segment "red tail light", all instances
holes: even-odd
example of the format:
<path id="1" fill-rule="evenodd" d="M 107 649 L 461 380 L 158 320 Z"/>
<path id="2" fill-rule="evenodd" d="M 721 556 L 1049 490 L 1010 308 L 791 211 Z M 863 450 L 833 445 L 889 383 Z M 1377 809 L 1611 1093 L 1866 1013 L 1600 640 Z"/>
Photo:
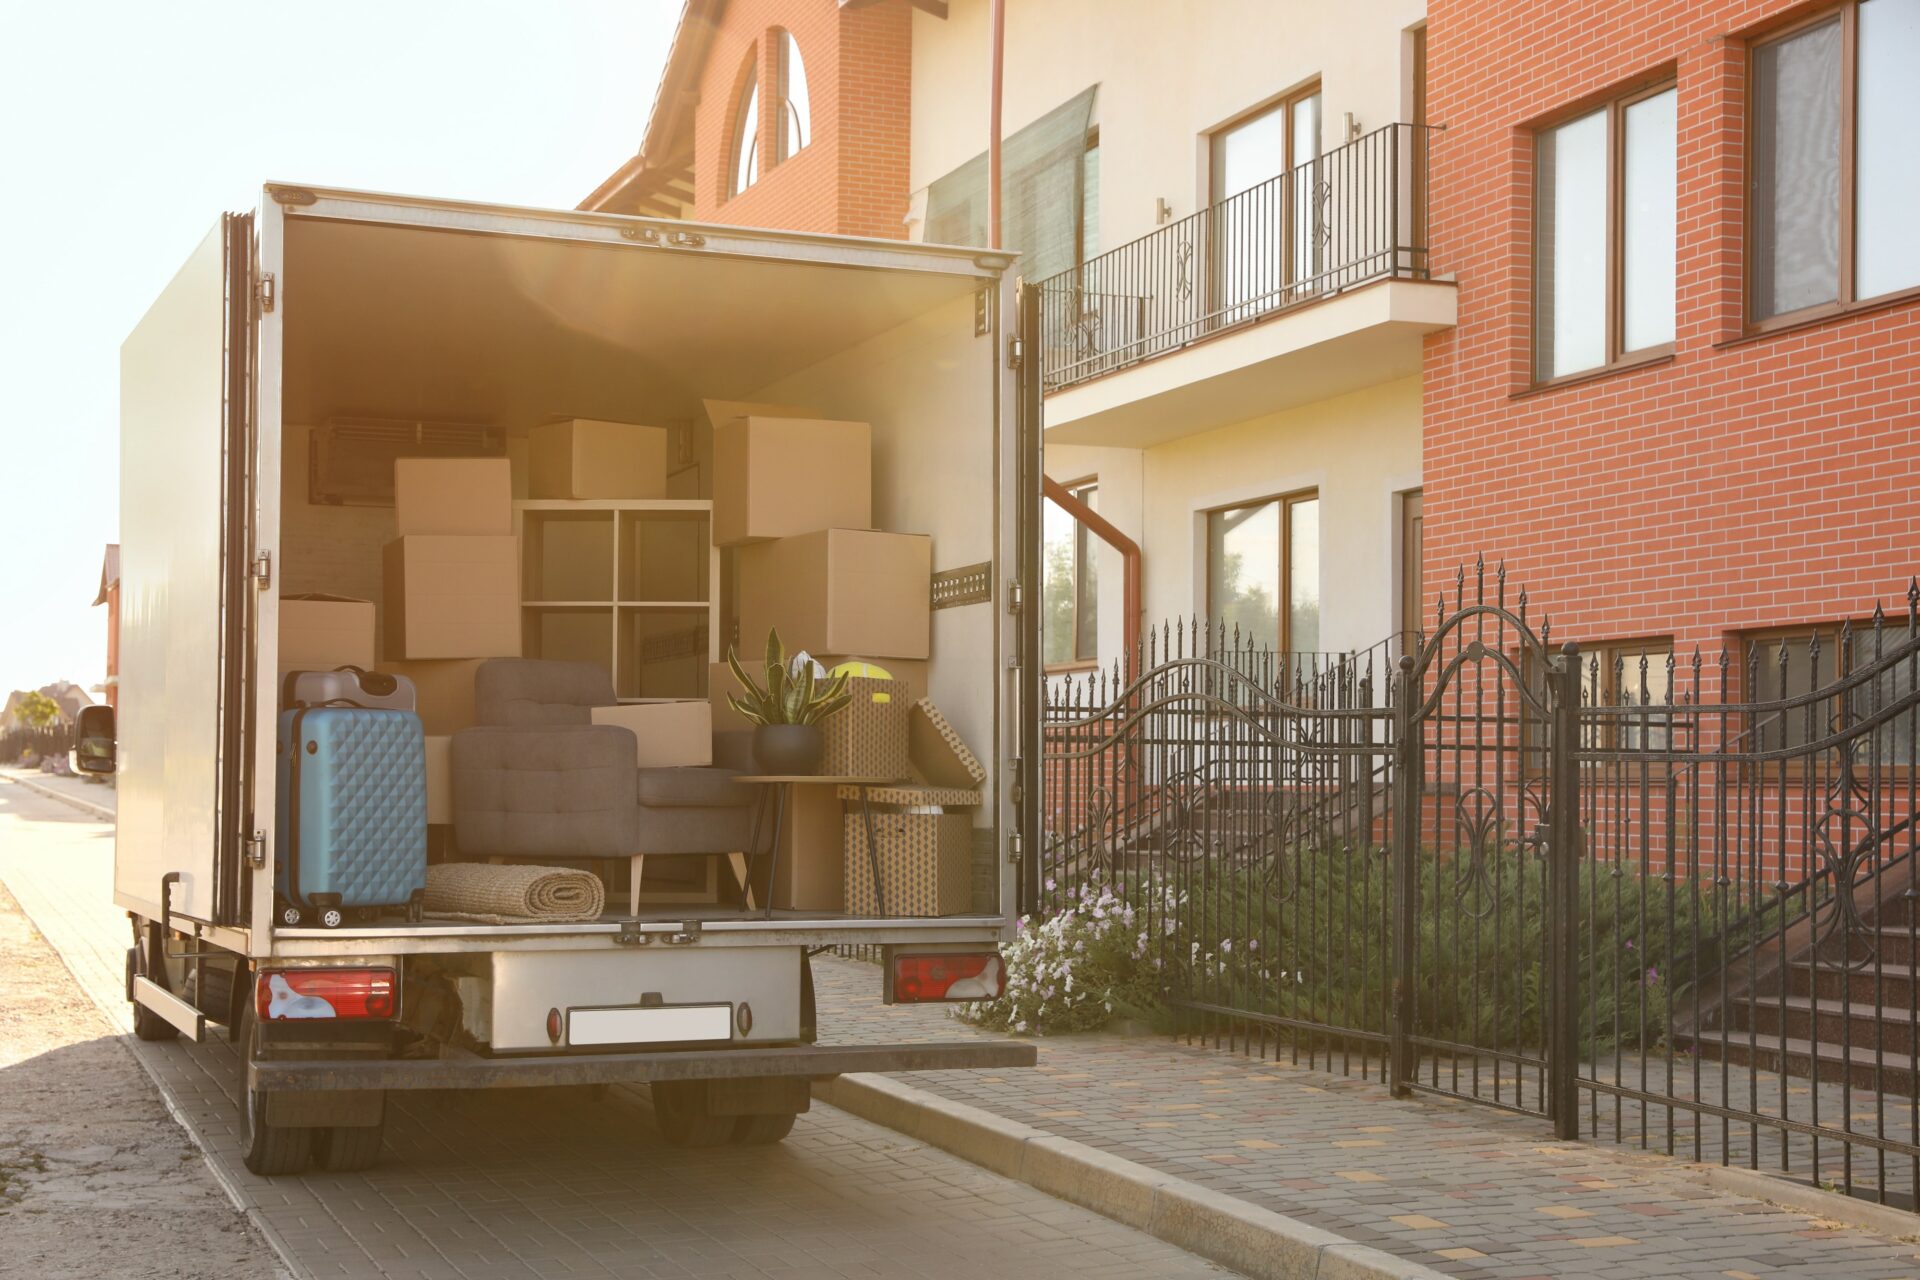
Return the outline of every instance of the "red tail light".
<path id="1" fill-rule="evenodd" d="M 389 968 L 310 968 L 262 971 L 256 983 L 256 1012 L 261 1021 L 312 1019 L 362 1019 L 385 1020 L 396 1016 L 396 972 Z"/>
<path id="2" fill-rule="evenodd" d="M 980 1000 L 999 998 L 1006 989 L 1006 973 L 1004 963 L 997 952 L 963 954 L 911 954 L 894 956 L 892 971 L 892 999 L 901 1003 Z"/>

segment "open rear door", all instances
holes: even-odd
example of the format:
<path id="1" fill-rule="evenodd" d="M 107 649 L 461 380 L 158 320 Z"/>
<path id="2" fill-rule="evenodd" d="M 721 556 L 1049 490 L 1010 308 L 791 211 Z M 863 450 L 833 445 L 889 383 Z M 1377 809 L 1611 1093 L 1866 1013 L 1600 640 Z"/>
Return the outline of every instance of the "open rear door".
<path id="1" fill-rule="evenodd" d="M 157 920 L 167 907 L 173 915 L 208 923 L 237 922 L 241 904 L 241 847 L 252 762 L 243 748 L 242 728 L 250 707 L 251 549 L 255 277 L 252 214 L 230 214 L 203 240 L 121 347 L 121 508 L 122 578 L 116 903 Z"/>

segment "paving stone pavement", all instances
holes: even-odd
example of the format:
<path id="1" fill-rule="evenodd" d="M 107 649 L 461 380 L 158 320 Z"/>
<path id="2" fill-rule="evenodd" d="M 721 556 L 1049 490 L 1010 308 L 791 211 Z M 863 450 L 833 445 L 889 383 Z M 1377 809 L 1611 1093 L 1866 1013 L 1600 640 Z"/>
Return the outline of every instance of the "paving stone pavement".
<path id="1" fill-rule="evenodd" d="M 1504 1280 L 1540 1277 L 1634 1280 L 1643 1277 L 1920 1277 L 1920 1244 L 1895 1241 L 1685 1182 L 1655 1157 L 1628 1158 L 1584 1144 L 1555 1142 L 1547 1122 L 1463 1102 L 1395 1098 L 1380 1084 L 1158 1037 L 1101 1034 L 1040 1038 L 1040 1064 L 1032 1071 L 935 1072 L 900 1077 L 905 1083 L 1107 1151 L 1457 1276 Z M 881 1006 L 874 966 L 822 956 L 814 961 L 822 1032 L 843 1040 L 908 1041 L 972 1032 L 939 1006 Z"/>
<path id="2" fill-rule="evenodd" d="M 654 1135 L 644 1090 L 615 1090 L 599 1102 L 576 1090 L 525 1090 L 397 1095 L 387 1126 L 387 1156 L 369 1173 L 260 1179 L 244 1171 L 236 1131 L 237 1060 L 218 1030 L 204 1045 L 124 1043 L 169 1086 L 210 1162 L 263 1228 L 314 1277 L 462 1280 L 611 1276 L 643 1280 L 829 1280 L 1108 1277 L 1130 1280 L 1229 1274 L 1172 1246 L 829 1107 L 817 1106 L 778 1147 L 692 1152 L 669 1149 Z M 0 779 L 0 878 L 118 1029 L 128 1029 L 119 968 L 128 938 L 125 916 L 109 903 L 111 827 Z"/>

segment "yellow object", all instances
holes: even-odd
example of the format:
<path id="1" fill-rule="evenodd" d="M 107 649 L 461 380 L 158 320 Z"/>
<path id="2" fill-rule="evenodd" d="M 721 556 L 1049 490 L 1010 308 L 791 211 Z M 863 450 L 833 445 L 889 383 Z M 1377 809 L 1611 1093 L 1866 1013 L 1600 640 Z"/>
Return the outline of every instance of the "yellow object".
<path id="1" fill-rule="evenodd" d="M 893 677 L 889 671 L 875 663 L 864 660 L 851 660 L 838 665 L 829 672 L 830 676 L 846 675 L 853 678 L 864 678 L 890 681 Z M 891 696 L 886 690 L 871 694 L 872 702 L 882 704 L 890 702 Z"/>

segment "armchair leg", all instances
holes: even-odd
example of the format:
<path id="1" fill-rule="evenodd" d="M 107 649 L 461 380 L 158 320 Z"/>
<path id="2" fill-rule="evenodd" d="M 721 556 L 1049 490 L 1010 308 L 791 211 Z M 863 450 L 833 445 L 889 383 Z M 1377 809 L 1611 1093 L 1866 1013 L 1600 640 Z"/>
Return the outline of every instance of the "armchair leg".
<path id="1" fill-rule="evenodd" d="M 752 886 L 748 883 L 747 872 L 748 865 L 746 855 L 741 852 L 734 852 L 726 855 L 736 882 L 743 887 L 749 909 L 752 909 Z"/>
<path id="2" fill-rule="evenodd" d="M 629 916 L 637 916 L 638 912 L 645 854 L 633 854 L 630 859 Z"/>

